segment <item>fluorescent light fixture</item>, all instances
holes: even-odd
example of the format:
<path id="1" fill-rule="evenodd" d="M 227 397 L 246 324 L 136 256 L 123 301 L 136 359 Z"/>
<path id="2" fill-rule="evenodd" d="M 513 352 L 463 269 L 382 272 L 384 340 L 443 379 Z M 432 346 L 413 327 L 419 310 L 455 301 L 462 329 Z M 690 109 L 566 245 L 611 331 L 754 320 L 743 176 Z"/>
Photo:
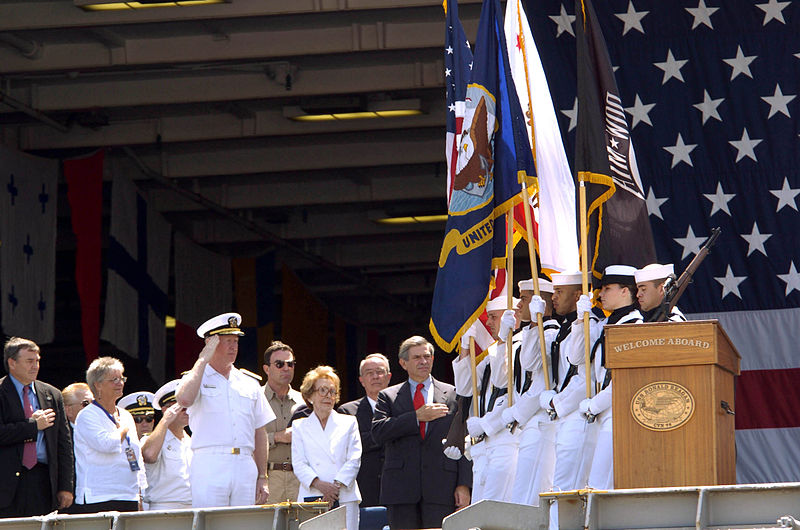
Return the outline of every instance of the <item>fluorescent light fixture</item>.
<path id="1" fill-rule="evenodd" d="M 335 109 L 320 107 L 305 108 L 298 106 L 288 106 L 283 109 L 284 116 L 294 121 L 314 122 L 325 121 L 337 121 L 382 118 L 390 118 L 419 115 L 423 114 L 420 99 L 406 99 L 402 100 L 392 100 L 371 102 L 367 104 L 366 108 L 355 106 L 348 108 L 339 108 Z"/>
<path id="2" fill-rule="evenodd" d="M 424 215 L 416 216 L 394 217 L 389 217 L 376 219 L 375 222 L 382 224 L 398 225 L 403 224 L 417 224 L 422 223 L 445 222 L 447 221 L 447 217 L 446 213 L 441 215 Z"/>
<path id="3" fill-rule="evenodd" d="M 89 11 L 121 10 L 134 9 L 141 9 L 163 7 L 183 7 L 225 3 L 229 3 L 231 0 L 178 0 L 172 1 L 154 0 L 132 1 L 128 2 L 115 0 L 74 0 L 74 5 L 84 10 Z"/>

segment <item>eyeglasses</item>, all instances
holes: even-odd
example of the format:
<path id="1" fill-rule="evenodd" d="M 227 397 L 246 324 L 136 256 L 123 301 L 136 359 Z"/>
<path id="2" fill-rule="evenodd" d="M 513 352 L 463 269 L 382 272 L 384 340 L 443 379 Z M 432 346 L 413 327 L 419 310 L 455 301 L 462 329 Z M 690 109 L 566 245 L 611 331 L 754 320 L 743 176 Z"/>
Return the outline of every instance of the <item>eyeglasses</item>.
<path id="1" fill-rule="evenodd" d="M 125 376 L 121 377 L 116 377 L 112 379 L 107 379 L 106 382 L 111 382 L 115 384 L 124 383 L 122 384 L 126 383 L 126 382 L 128 378 Z"/>
<path id="2" fill-rule="evenodd" d="M 276 360 L 272 362 L 276 368 L 281 369 L 286 365 L 287 366 L 291 368 L 295 368 L 296 361 L 294 360 L 285 361 L 283 360 Z"/>
<path id="3" fill-rule="evenodd" d="M 316 388 L 315 391 L 317 393 L 321 396 L 324 397 L 332 397 L 336 395 L 337 393 L 336 389 L 333 387 L 326 387 L 328 386 L 324 387 Z"/>
<path id="4" fill-rule="evenodd" d="M 147 415 L 142 415 L 134 416 L 133 418 L 136 424 L 139 424 L 143 422 L 150 423 L 154 422 L 154 414 L 145 414 Z"/>
<path id="5" fill-rule="evenodd" d="M 82 400 L 84 401 L 71 403 L 65 406 L 81 406 L 81 408 L 84 408 L 92 403 L 91 402 L 90 400 Z"/>

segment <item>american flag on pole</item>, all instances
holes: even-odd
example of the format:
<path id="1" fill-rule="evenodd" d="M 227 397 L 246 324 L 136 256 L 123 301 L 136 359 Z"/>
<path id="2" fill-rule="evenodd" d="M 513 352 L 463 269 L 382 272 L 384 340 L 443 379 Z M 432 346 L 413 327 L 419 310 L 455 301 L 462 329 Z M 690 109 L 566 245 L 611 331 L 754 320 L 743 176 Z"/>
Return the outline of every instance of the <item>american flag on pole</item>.
<path id="1" fill-rule="evenodd" d="M 800 367 L 796 333 L 800 326 L 800 213 L 797 208 L 800 191 L 800 101 L 797 97 L 800 83 L 800 3 L 774 0 L 678 0 L 671 2 L 648 0 L 606 0 L 595 5 L 631 130 L 659 262 L 676 264 L 676 273 L 685 268 L 716 225 L 723 233 L 678 305 L 693 318 L 718 318 L 742 356 L 742 374 L 736 385 L 737 478 L 740 483 L 800 481 L 800 391 L 796 382 Z M 575 14 L 573 1 L 539 0 L 524 2 L 560 118 L 568 155 L 574 152 L 576 116 Z"/>

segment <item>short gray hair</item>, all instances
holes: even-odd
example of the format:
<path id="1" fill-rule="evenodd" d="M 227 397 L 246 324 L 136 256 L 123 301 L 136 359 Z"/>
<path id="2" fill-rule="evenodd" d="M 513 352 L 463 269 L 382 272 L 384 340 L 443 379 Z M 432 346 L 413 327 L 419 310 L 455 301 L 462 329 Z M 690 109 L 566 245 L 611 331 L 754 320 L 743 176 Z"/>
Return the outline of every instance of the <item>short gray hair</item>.
<path id="1" fill-rule="evenodd" d="M 387 357 L 381 353 L 373 353 L 368 355 L 360 362 L 359 369 L 359 375 L 363 375 L 363 367 L 366 362 L 370 360 L 379 360 L 386 366 L 387 372 L 390 371 L 390 365 L 389 361 Z"/>
<path id="2" fill-rule="evenodd" d="M 62 395 L 65 405 L 71 404 L 75 401 L 74 396 L 80 391 L 88 392 L 91 393 L 91 389 L 86 383 L 80 382 L 70 384 L 61 391 Z"/>
<path id="3" fill-rule="evenodd" d="M 124 367 L 121 361 L 115 358 L 106 356 L 95 359 L 89 366 L 86 373 L 86 380 L 92 392 L 96 395 L 96 384 L 100 382 L 111 370 L 118 370 L 123 373 Z"/>
<path id="4" fill-rule="evenodd" d="M 412 336 L 401 343 L 399 350 L 399 358 L 403 360 L 407 361 L 409 356 L 409 350 L 413 347 L 422 345 L 425 346 L 430 354 L 434 354 L 434 347 L 428 340 L 421 336 Z"/>
<path id="5" fill-rule="evenodd" d="M 19 337 L 11 337 L 4 343 L 4 366 L 7 373 L 9 373 L 8 359 L 13 359 L 16 361 L 19 354 L 22 350 L 31 350 L 37 353 L 41 352 L 39 346 L 31 340 Z"/>

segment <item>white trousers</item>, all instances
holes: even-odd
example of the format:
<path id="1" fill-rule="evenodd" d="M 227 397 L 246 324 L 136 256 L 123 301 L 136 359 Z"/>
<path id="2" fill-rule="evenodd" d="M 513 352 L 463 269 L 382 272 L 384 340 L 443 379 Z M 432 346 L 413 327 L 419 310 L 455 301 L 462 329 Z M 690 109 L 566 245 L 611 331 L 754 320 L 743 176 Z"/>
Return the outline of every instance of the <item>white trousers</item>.
<path id="1" fill-rule="evenodd" d="M 470 455 L 472 463 L 473 477 L 473 482 L 471 503 L 474 504 L 484 499 L 484 490 L 485 474 L 487 469 L 488 459 L 486 452 L 486 441 L 470 446 Z"/>
<path id="2" fill-rule="evenodd" d="M 591 441 L 592 434 L 596 424 L 588 424 L 585 417 L 576 410 L 558 422 L 556 429 L 555 446 L 555 466 L 553 478 L 553 491 L 567 491 L 583 488 L 588 480 L 589 466 L 585 464 L 585 452 L 592 449 L 586 447 L 587 441 Z M 558 530 L 558 502 L 552 502 L 550 509 L 550 529 Z"/>
<path id="3" fill-rule="evenodd" d="M 597 419 L 599 426 L 588 482 L 588 486 L 593 489 L 608 490 L 614 488 L 613 471 L 613 437 L 611 408 L 599 415 Z"/>
<path id="4" fill-rule="evenodd" d="M 198 450 L 193 453 L 190 474 L 190 478 L 192 493 L 192 504 L 193 508 L 228 506 L 238 506 L 253 505 L 255 501 L 255 491 L 258 472 L 252 454 L 244 453 L 237 455 L 227 453 L 202 450 Z"/>
<path id="5" fill-rule="evenodd" d="M 352 501 L 348 502 L 343 502 L 339 505 L 345 507 L 346 511 L 346 526 L 347 530 L 359 530 L 359 519 L 360 515 L 359 502 L 357 501 Z"/>
<path id="6" fill-rule="evenodd" d="M 485 474 L 485 478 L 483 494 L 483 499 L 510 502 L 514 478 L 516 473 L 518 446 L 520 437 L 519 429 L 513 434 L 504 427 L 501 431 L 489 437 L 482 443 L 486 444 L 486 450 L 488 458 L 488 468 Z"/>
<path id="7" fill-rule="evenodd" d="M 522 428 L 517 460 L 517 468 L 512 489 L 511 503 L 524 504 L 539 506 L 539 493 L 552 489 L 555 460 L 555 439 L 556 427 L 555 423 L 548 420 L 540 422 L 532 419 Z"/>
<path id="8" fill-rule="evenodd" d="M 162 502 L 164 503 L 151 502 L 146 509 L 148 511 L 160 511 L 167 510 L 188 509 L 192 509 L 192 503 L 176 502 Z"/>

